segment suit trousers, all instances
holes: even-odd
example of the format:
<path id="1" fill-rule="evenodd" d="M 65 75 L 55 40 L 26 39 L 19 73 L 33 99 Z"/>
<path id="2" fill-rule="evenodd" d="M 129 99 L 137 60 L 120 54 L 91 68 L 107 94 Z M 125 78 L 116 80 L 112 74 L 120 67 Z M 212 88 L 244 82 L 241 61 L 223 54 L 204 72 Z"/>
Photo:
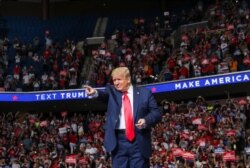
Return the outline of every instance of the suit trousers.
<path id="1" fill-rule="evenodd" d="M 127 140 L 125 133 L 125 131 L 119 130 L 116 131 L 117 145 L 114 151 L 112 151 L 112 168 L 149 168 L 149 158 L 145 158 L 142 154 L 137 143 L 140 143 L 135 140 L 131 142 Z"/>

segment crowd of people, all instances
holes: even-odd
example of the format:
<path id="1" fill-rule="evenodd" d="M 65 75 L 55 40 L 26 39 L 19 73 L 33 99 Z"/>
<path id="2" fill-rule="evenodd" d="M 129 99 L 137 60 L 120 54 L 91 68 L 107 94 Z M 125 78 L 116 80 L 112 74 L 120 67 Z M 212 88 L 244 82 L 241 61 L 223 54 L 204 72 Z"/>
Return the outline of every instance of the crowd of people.
<path id="1" fill-rule="evenodd" d="M 142 18 L 135 20 L 135 28 L 124 31 L 117 30 L 113 36 L 102 43 L 98 49 L 92 51 L 91 57 L 94 61 L 87 76 L 82 75 L 83 65 L 87 55 L 83 41 L 76 42 L 68 40 L 62 45 L 53 41 L 53 36 L 49 31 L 45 32 L 46 43 L 45 48 L 41 48 L 41 41 L 37 38 L 30 44 L 23 43 L 16 38 L 12 43 L 6 38 L 0 42 L 1 49 L 0 60 L 0 85 L 1 91 L 29 91 L 50 90 L 78 88 L 85 83 L 98 87 L 110 82 L 110 73 L 115 66 L 126 66 L 130 68 L 133 81 L 137 85 L 195 77 L 247 70 L 250 68 L 250 52 L 249 11 L 246 1 L 242 0 L 238 1 L 218 0 L 210 7 L 205 17 L 208 21 L 208 28 L 198 28 L 191 30 L 182 30 L 181 42 L 179 46 L 174 46 L 169 34 L 173 17 L 170 12 L 164 13 L 164 19 L 156 18 L 147 31 L 145 29 L 147 21 Z M 162 100 L 161 105 L 164 114 L 161 122 L 152 130 L 153 152 L 150 162 L 152 168 L 164 168 L 195 167 L 199 168 L 250 167 L 250 138 L 249 121 L 250 107 L 248 99 L 232 99 L 213 101 L 207 101 L 200 96 L 194 101 L 177 103 L 171 100 Z M 15 168 L 24 167 L 94 167 L 101 168 L 110 167 L 110 157 L 103 146 L 105 114 L 91 112 L 87 113 L 53 112 L 41 113 L 16 111 L 18 112 L 0 113 L 0 166 L 6 168 L 11 167 Z M 190 17 L 183 14 L 182 18 L 191 21 Z M 15 56 L 9 55 L 11 49 L 14 49 Z M 198 11 L 203 8 L 199 6 Z M 40 50 L 43 54 L 39 55 Z"/>
<path id="2" fill-rule="evenodd" d="M 208 21 L 206 26 L 198 23 L 189 27 L 185 26 L 181 27 L 181 31 L 180 44 L 173 45 L 175 41 L 180 39 L 171 37 L 168 33 L 171 29 L 173 17 L 170 12 L 165 12 L 163 18 L 157 17 L 153 23 L 148 25 L 146 20 L 140 18 L 135 21 L 135 29 L 131 29 L 123 31 L 116 31 L 114 35 L 109 39 L 101 44 L 99 48 L 92 53 L 94 60 L 95 68 L 93 68 L 90 81 L 97 86 L 102 86 L 109 82 L 109 74 L 114 66 L 129 66 L 133 75 L 133 82 L 139 85 L 155 82 L 169 81 L 173 80 L 218 74 L 247 70 L 249 69 L 249 11 L 246 1 L 216 1 L 216 3 L 210 6 L 206 14 L 203 19 Z M 184 15 L 181 17 L 192 23 L 191 14 L 190 17 Z M 202 6 L 197 9 L 203 9 Z"/>
<path id="3" fill-rule="evenodd" d="M 7 38 L 0 41 L 1 50 L 0 69 L 0 86 L 1 90 L 10 91 L 26 91 L 49 90 L 78 88 L 85 83 L 95 86 L 104 86 L 110 82 L 109 76 L 113 68 L 119 66 L 125 66 L 129 67 L 133 75 L 133 83 L 139 85 L 151 83 L 218 74 L 246 70 L 250 68 L 249 59 L 249 15 L 248 6 L 245 0 L 237 1 L 216 1 L 214 5 L 210 5 L 204 17 L 195 17 L 194 13 L 199 14 L 204 13 L 204 7 L 200 2 L 190 14 L 184 12 L 178 17 L 169 11 L 164 12 L 163 16 L 156 17 L 153 22 L 141 17 L 135 18 L 133 28 L 126 30 L 116 30 L 111 37 L 107 37 L 99 47 L 91 52 L 87 51 L 87 45 L 84 40 L 78 41 L 67 40 L 62 44 L 53 40 L 53 36 L 48 29 L 45 33 L 45 45 L 40 38 L 35 37 L 31 43 L 26 43 L 21 41 L 17 38 L 12 41 Z M 184 23 L 191 23 L 204 20 L 208 20 L 207 25 L 202 27 L 197 24 L 192 29 L 188 28 L 181 28 L 181 37 L 171 35 L 177 22 Z M 92 62 L 85 63 L 86 58 L 90 58 Z M 180 40 L 180 44 L 175 42 Z"/>
<path id="4" fill-rule="evenodd" d="M 210 168 L 243 167 L 250 167 L 250 145 L 249 116 L 250 104 L 247 98 L 236 99 L 228 98 L 227 100 L 207 101 L 203 97 L 199 96 L 195 101 L 177 103 L 173 101 L 163 100 L 161 106 L 163 113 L 163 119 L 152 131 L 153 153 L 150 162 L 152 168 L 168 168 L 191 167 L 202 168 L 206 167 Z M 60 113 L 52 112 L 44 113 L 26 112 L 18 112 L 0 113 L 0 120 L 1 133 L 0 140 L 0 153 L 1 155 L 0 166 L 5 168 L 10 167 L 14 168 L 23 167 L 44 167 L 94 167 L 101 168 L 110 167 L 111 162 L 109 153 L 106 152 L 103 146 L 105 114 L 92 112 L 84 113 L 79 112 L 73 114 L 65 111 Z"/>

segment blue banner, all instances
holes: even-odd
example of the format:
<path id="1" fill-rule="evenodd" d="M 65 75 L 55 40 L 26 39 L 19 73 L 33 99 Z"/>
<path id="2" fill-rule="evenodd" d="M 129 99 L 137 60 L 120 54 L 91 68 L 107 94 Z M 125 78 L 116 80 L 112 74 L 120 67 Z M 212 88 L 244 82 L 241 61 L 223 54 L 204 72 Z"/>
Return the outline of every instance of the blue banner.
<path id="1" fill-rule="evenodd" d="M 21 92 L 23 93 L 18 92 L 8 93 L 4 93 L 4 92 L 0 94 L 0 102 L 29 102 L 44 101 L 63 100 L 83 99 L 87 98 L 87 96 L 84 89 L 80 89 L 78 90 L 73 90 L 55 91 L 37 92 Z"/>
<path id="2" fill-rule="evenodd" d="M 232 73 L 220 75 L 216 75 L 204 77 L 188 79 L 181 80 L 164 83 L 151 84 L 144 87 L 150 88 L 149 89 L 154 93 L 169 92 L 174 91 L 202 88 L 209 87 L 226 85 L 240 83 L 250 82 L 250 71 L 243 71 L 245 72 Z"/>
<path id="3" fill-rule="evenodd" d="M 250 71 L 246 71 L 242 72 L 232 73 L 227 74 L 196 78 L 174 81 L 159 83 L 141 86 L 150 89 L 153 93 L 157 93 L 177 91 L 209 87 L 227 85 L 232 84 L 250 82 Z M 50 101 L 74 100 L 77 99 L 84 99 L 88 98 L 86 94 L 84 89 L 76 89 L 74 90 L 65 90 L 51 91 L 29 92 L 4 92 L 0 93 L 0 102 L 29 102 Z M 103 88 L 97 88 L 100 89 L 105 89 Z"/>

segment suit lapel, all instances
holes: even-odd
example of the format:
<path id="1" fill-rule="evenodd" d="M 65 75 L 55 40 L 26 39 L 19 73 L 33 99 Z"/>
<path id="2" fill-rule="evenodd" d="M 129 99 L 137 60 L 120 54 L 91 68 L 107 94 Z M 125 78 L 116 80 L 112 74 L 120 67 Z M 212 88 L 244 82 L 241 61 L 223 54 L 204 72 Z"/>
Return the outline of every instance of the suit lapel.
<path id="1" fill-rule="evenodd" d="M 139 100 L 140 96 L 138 95 L 140 94 L 138 89 L 135 87 L 133 87 L 133 108 L 134 122 L 135 122 L 137 115 Z"/>
<path id="2" fill-rule="evenodd" d="M 118 105 L 119 108 L 118 109 L 120 110 L 116 110 L 116 111 L 119 117 L 121 111 L 122 103 L 122 93 L 117 91 L 116 95 L 115 93 L 116 97 L 116 98 Z"/>
<path id="3" fill-rule="evenodd" d="M 121 109 L 122 105 L 122 93 L 121 92 L 117 92 L 116 97 L 117 95 L 116 101 L 117 99 L 118 107 L 121 107 L 118 109 Z M 121 112 L 119 111 L 118 111 L 119 113 Z"/>
<path id="4" fill-rule="evenodd" d="M 117 103 L 117 108 L 112 107 L 110 108 L 114 109 L 114 113 L 118 114 L 117 115 L 117 117 L 119 117 L 121 108 L 122 106 L 122 93 L 118 91 L 113 87 L 112 86 L 111 92 L 113 100 L 115 103 L 116 105 Z"/>

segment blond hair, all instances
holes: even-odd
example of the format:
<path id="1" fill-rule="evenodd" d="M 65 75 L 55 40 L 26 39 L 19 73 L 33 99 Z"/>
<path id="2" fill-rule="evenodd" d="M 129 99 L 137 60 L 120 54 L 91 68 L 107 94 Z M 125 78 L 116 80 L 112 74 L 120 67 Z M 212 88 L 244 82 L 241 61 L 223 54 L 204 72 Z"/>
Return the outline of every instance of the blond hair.
<path id="1" fill-rule="evenodd" d="M 126 67 L 120 67 L 113 69 L 111 75 L 112 79 L 115 75 L 124 75 L 125 78 L 130 79 L 131 79 L 131 77 L 129 69 Z"/>

